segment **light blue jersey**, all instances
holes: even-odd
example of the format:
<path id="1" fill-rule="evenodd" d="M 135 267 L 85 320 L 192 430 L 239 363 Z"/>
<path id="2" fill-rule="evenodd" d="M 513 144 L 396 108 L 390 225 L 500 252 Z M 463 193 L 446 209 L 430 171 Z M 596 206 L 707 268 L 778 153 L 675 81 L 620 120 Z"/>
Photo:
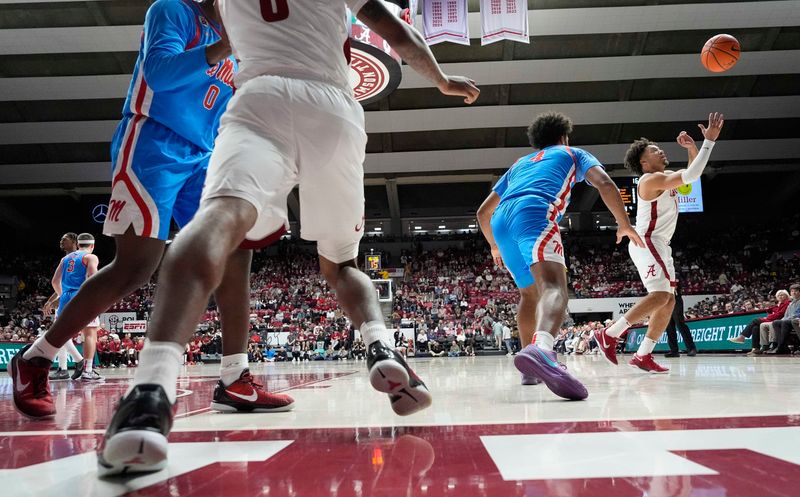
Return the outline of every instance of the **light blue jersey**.
<path id="1" fill-rule="evenodd" d="M 59 304 L 56 313 L 57 316 L 61 314 L 66 306 L 77 293 L 82 284 L 86 281 L 87 275 L 87 267 L 84 259 L 88 252 L 84 250 L 77 250 L 66 255 L 61 262 L 61 284 L 62 292 L 59 298 Z"/>
<path id="2" fill-rule="evenodd" d="M 84 256 L 89 253 L 83 250 L 79 250 L 70 253 L 63 258 L 61 264 L 62 268 L 61 281 L 62 292 L 77 291 L 86 279 L 86 266 L 83 260 Z"/>
<path id="3" fill-rule="evenodd" d="M 563 246 L 558 225 L 569 203 L 574 184 L 584 180 L 588 169 L 602 165 L 593 155 L 581 149 L 560 145 L 555 145 L 520 158 L 514 164 L 498 182 L 493 189 L 500 198 L 500 202 L 492 217 L 491 224 L 494 237 L 504 262 L 519 288 L 525 288 L 535 283 L 530 269 L 533 264 L 543 261 L 555 262 L 565 265 Z"/>
<path id="4" fill-rule="evenodd" d="M 233 93 L 233 77 L 236 70 L 236 62 L 231 56 L 209 68 L 206 58 L 206 46 L 220 40 L 220 26 L 206 17 L 199 6 L 191 0 L 158 0 L 147 11 L 137 60 L 123 110 L 123 115 L 129 118 L 139 115 L 149 117 L 205 151 L 211 151 L 217 132 L 220 117 Z"/>
<path id="5" fill-rule="evenodd" d="M 583 181 L 588 170 L 593 166 L 603 166 L 593 155 L 581 149 L 560 145 L 554 145 L 518 159 L 500 179 L 493 189 L 501 198 L 501 203 L 514 199 L 522 199 L 545 206 L 553 205 L 558 214 L 556 221 L 560 219 L 569 202 L 574 184 Z"/>
<path id="6" fill-rule="evenodd" d="M 180 228 L 190 221 L 198 209 L 208 164 L 222 115 L 233 92 L 233 77 L 237 68 L 234 59 L 229 57 L 210 67 L 207 62 L 206 46 L 220 40 L 219 26 L 205 16 L 200 6 L 191 0 L 158 0 L 147 11 L 139 54 L 123 111 L 123 117 L 112 140 L 111 153 L 113 169 L 112 192 L 103 232 L 112 236 L 124 234 L 130 229 L 138 236 L 164 240 L 168 238 L 172 218 Z"/>

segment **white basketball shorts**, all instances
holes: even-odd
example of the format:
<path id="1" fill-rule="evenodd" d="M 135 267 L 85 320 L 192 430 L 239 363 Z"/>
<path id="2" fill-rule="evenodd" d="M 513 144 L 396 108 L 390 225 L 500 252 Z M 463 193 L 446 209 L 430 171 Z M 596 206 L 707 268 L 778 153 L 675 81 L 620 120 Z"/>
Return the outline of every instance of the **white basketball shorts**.
<path id="1" fill-rule="evenodd" d="M 235 94 L 221 120 L 220 130 L 211 159 L 203 193 L 203 202 L 216 197 L 236 197 L 251 203 L 258 210 L 258 219 L 247 235 L 247 240 L 261 240 L 288 225 L 287 197 L 295 186 L 299 185 L 301 238 L 317 242 L 319 254 L 337 264 L 356 258 L 364 227 L 363 165 L 367 137 L 364 128 L 364 114 L 362 108 L 349 93 L 327 83 L 274 76 L 261 76 L 248 81 Z"/>
<path id="2" fill-rule="evenodd" d="M 648 292 L 665 292 L 674 293 L 674 289 L 677 284 L 671 247 L 667 242 L 662 240 L 643 236 L 646 247 L 641 249 L 632 243 L 629 244 L 629 253 L 639 273 L 640 278 Z"/>

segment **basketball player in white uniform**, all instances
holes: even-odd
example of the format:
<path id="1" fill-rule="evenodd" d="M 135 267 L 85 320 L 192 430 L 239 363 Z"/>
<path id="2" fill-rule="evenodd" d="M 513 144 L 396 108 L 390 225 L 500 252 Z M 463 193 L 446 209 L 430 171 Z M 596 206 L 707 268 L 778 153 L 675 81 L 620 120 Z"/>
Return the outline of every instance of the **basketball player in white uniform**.
<path id="1" fill-rule="evenodd" d="M 148 342 L 142 351 L 134 380 L 110 423 L 98 455 L 99 475 L 153 471 L 167 464 L 167 437 L 172 425 L 172 409 L 176 396 L 176 383 L 185 346 L 206 307 L 210 295 L 222 279 L 230 256 L 245 239 L 258 240 L 282 227 L 287 221 L 286 197 L 297 184 L 300 188 L 302 239 L 316 240 L 321 270 L 351 322 L 358 327 L 368 347 L 368 363 L 372 387 L 388 394 L 393 411 L 403 416 L 427 407 L 432 402 L 426 386 L 397 354 L 384 322 L 377 297 L 369 277 L 358 270 L 356 258 L 364 226 L 363 164 L 366 140 L 363 110 L 353 97 L 348 78 L 347 6 L 369 27 L 385 39 L 411 67 L 429 79 L 442 93 L 461 97 L 472 104 L 480 92 L 469 79 L 444 75 L 421 35 L 389 12 L 379 0 L 221 0 L 217 3 L 234 55 L 241 63 L 235 81 L 237 91 L 222 118 L 198 213 L 176 238 L 162 263 Z"/>
<path id="2" fill-rule="evenodd" d="M 608 328 L 593 333 L 601 351 L 610 362 L 617 364 L 616 352 L 617 340 L 633 324 L 649 318 L 647 333 L 629 364 L 652 373 L 667 373 L 669 369 L 657 364 L 652 357 L 652 352 L 658 340 L 669 322 L 675 302 L 674 289 L 677 283 L 670 243 L 676 227 L 678 216 L 677 188 L 685 184 L 689 184 L 700 178 L 709 158 L 711 151 L 724 123 L 723 114 L 713 113 L 709 115 L 708 127 L 698 124 L 705 139 L 699 152 L 692 138 L 684 131 L 677 138 L 678 143 L 689 151 L 689 167 L 678 171 L 665 171 L 669 163 L 663 150 L 656 144 L 644 138 L 635 141 L 628 149 L 625 159 L 626 167 L 640 177 L 638 188 L 638 203 L 636 221 L 636 231 L 645 241 L 645 249 L 629 243 L 629 252 L 648 294 L 634 306 L 620 319 Z"/>

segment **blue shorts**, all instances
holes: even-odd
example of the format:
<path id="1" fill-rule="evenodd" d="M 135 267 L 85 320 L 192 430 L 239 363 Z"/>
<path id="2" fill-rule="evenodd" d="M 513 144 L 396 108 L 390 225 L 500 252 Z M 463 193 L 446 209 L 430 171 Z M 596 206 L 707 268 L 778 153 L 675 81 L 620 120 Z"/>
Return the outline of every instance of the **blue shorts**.
<path id="1" fill-rule="evenodd" d="M 118 127 L 112 141 L 111 153 L 113 170 L 112 191 L 103 231 L 107 235 L 121 235 L 132 226 L 137 236 L 167 240 L 170 229 L 170 222 L 173 217 L 180 228 L 190 221 L 198 209 L 211 152 L 200 148 L 152 119 L 137 115 L 123 118 Z"/>
<path id="2" fill-rule="evenodd" d="M 526 288 L 534 284 L 534 279 L 530 267 L 543 260 L 557 262 L 565 266 L 565 260 L 563 254 L 563 246 L 557 222 L 553 213 L 555 208 L 551 205 L 522 198 L 502 202 L 495 211 L 491 220 L 492 231 L 504 263 L 511 274 L 518 288 Z"/>
<path id="3" fill-rule="evenodd" d="M 63 310 L 66 306 L 72 299 L 77 293 L 77 290 L 64 290 L 59 298 L 59 303 L 56 315 L 61 315 Z"/>

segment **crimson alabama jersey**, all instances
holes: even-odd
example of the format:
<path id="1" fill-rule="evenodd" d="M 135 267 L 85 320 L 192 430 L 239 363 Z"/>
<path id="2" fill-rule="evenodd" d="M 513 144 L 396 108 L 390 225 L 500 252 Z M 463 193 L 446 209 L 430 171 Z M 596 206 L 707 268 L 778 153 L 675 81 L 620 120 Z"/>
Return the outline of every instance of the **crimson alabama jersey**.
<path id="1" fill-rule="evenodd" d="M 645 200 L 639 197 L 638 202 L 636 220 L 636 228 L 637 233 L 646 238 L 655 238 L 669 242 L 675 232 L 678 216 L 678 205 L 677 192 L 674 188 L 670 190 L 666 190 L 654 200 L 650 201 Z"/>
<path id="2" fill-rule="evenodd" d="M 240 69 L 235 78 L 236 87 L 240 88 L 252 78 L 263 75 L 273 75 L 301 79 L 308 79 L 330 83 L 350 92 L 349 75 L 349 45 L 345 47 L 348 35 L 346 7 L 356 14 L 368 0 L 220 0 L 220 12 L 231 43 L 233 54 L 240 62 Z"/>

